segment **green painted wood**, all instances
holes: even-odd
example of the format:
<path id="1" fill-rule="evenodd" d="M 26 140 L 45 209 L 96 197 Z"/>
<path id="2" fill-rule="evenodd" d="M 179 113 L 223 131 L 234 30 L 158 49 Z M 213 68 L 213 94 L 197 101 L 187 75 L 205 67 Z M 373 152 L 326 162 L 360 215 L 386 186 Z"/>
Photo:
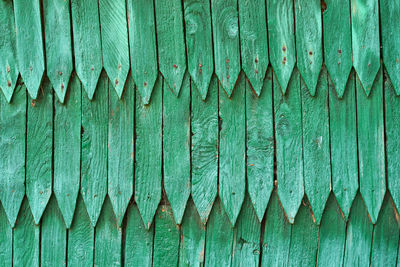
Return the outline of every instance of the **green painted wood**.
<path id="1" fill-rule="evenodd" d="M 82 121 L 81 136 L 82 140 L 81 147 L 82 151 L 81 170 L 81 193 L 84 201 L 93 227 L 95 226 L 100 215 L 104 200 L 107 193 L 107 173 L 108 151 L 109 104 L 108 101 L 108 84 L 109 80 L 106 74 L 102 72 L 94 97 L 91 102 L 86 95 L 82 95 Z"/>
<path id="2" fill-rule="evenodd" d="M 212 18 L 213 34 L 214 52 L 215 72 L 223 88 L 229 97 L 231 96 L 238 79 L 241 67 L 240 62 L 240 55 L 239 32 L 237 2 L 237 0 L 229 0 L 225 1 L 211 0 Z"/>
<path id="3" fill-rule="evenodd" d="M 378 0 L 351 0 L 351 11 L 352 33 L 352 54 L 353 64 L 363 87 L 367 95 L 369 95 L 380 67 L 380 53 L 379 30 L 379 4 Z"/>
<path id="4" fill-rule="evenodd" d="M 136 205 L 129 205 L 127 211 L 126 229 L 125 246 L 125 260 L 124 262 L 125 266 L 141 266 L 145 267 L 147 266 L 152 267 L 153 245 L 154 229 L 153 225 L 150 229 L 146 229 L 141 218 L 139 211 Z"/>
<path id="5" fill-rule="evenodd" d="M 187 201 L 189 197 L 191 189 L 190 174 L 190 147 L 191 143 L 190 138 L 190 124 L 190 81 L 188 73 L 184 78 L 179 96 L 175 96 L 164 79 L 163 94 L 163 169 L 164 189 L 172 209 L 176 223 L 181 224 Z"/>
<path id="6" fill-rule="evenodd" d="M 372 223 L 376 222 L 385 195 L 386 189 L 385 152 L 384 137 L 383 91 L 382 70 L 377 73 L 377 78 L 368 97 L 363 90 L 359 79 L 356 80 L 357 106 L 358 142 L 360 191 L 370 216 Z"/>
<path id="7" fill-rule="evenodd" d="M 287 88 L 296 62 L 296 55 L 294 21 L 294 13 L 293 0 L 267 0 L 267 12 L 269 49 L 270 61 L 279 84 L 284 94 L 285 94 Z"/>
<path id="8" fill-rule="evenodd" d="M 151 95 L 158 73 L 155 29 L 154 6 L 153 1 L 141 0 L 127 0 L 128 18 L 128 25 L 131 63 L 132 75 L 140 95 L 144 104 L 148 104 L 150 100 Z"/>
<path id="9" fill-rule="evenodd" d="M 232 266 L 260 266 L 260 259 L 261 249 L 260 245 L 261 225 L 260 221 L 258 219 L 249 196 L 246 195 L 239 218 L 236 225 L 234 229 L 234 238 L 232 252 Z"/>
<path id="10" fill-rule="evenodd" d="M 176 96 L 178 96 L 180 91 L 186 68 L 186 57 L 184 33 L 183 16 L 182 4 L 180 0 L 155 0 L 156 25 L 159 62 L 159 69 L 165 80 Z"/>
<path id="11" fill-rule="evenodd" d="M 245 178 L 246 160 L 245 156 L 246 152 L 246 143 L 245 88 L 249 85 L 245 78 L 242 74 L 239 79 L 234 93 L 229 99 L 225 92 L 219 87 L 219 104 L 220 132 L 219 155 L 219 196 L 230 221 L 234 226 L 238 216 L 245 196 L 245 187 L 246 183 Z"/>
<path id="12" fill-rule="evenodd" d="M 352 53 L 350 15 L 350 5 L 348 1 L 334 0 L 325 0 L 326 10 L 322 5 L 323 13 L 323 26 L 324 48 L 324 62 L 338 96 L 343 97 L 352 66 Z"/>
<path id="13" fill-rule="evenodd" d="M 4 266 L 12 266 L 13 252 L 13 231 L 9 222 L 7 218 L 7 216 L 4 209 L 3 208 L 1 204 L 0 207 L 0 227 L 3 231 L 0 231 L 0 240 L 2 240 L 2 242 L 0 242 L 0 260 Z"/>
<path id="14" fill-rule="evenodd" d="M 153 266 L 177 266 L 179 257 L 180 231 L 174 220 L 173 212 L 170 206 L 166 204 L 161 204 L 156 214 L 155 219 L 155 226 L 153 260 Z"/>
<path id="15" fill-rule="evenodd" d="M 69 84 L 69 88 L 65 100 L 65 104 L 56 101 L 54 105 L 54 153 L 54 175 L 53 182 L 54 186 L 53 191 L 57 199 L 58 204 L 66 225 L 69 229 L 74 216 L 76 201 L 80 187 L 79 183 L 80 179 L 81 157 L 81 84 L 77 76 L 73 75 Z"/>
<path id="16" fill-rule="evenodd" d="M 315 266 L 316 262 L 318 246 L 319 231 L 319 227 L 315 224 L 313 222 L 312 214 L 309 205 L 303 202 L 299 209 L 298 216 L 297 214 L 295 222 L 292 226 L 291 238 L 290 245 L 288 262 L 288 266 Z"/>
<path id="17" fill-rule="evenodd" d="M 35 225 L 33 217 L 29 207 L 28 199 L 24 199 L 21 208 L 15 227 L 13 230 L 13 266 L 39 266 L 40 254 L 40 226 Z"/>
<path id="18" fill-rule="evenodd" d="M 12 102 L 9 104 L 3 94 L 0 98 L 0 151 L 6 151 L 7 153 L 0 153 L 0 199 L 11 226 L 14 227 L 25 192 L 25 173 L 26 141 L 25 137 L 26 131 L 26 105 L 27 101 L 26 94 L 26 89 L 21 79 L 15 90 Z"/>
<path id="19" fill-rule="evenodd" d="M 304 194 L 303 162 L 302 139 L 302 122 L 301 99 L 300 75 L 296 68 L 293 74 L 285 95 L 282 94 L 282 89 L 274 78 L 274 102 L 275 124 L 276 146 L 276 153 L 277 193 L 290 223 L 293 223 Z"/>
<path id="20" fill-rule="evenodd" d="M 187 204 L 186 212 L 185 213 L 182 224 L 182 229 L 180 238 L 179 261 L 179 266 L 199 266 L 199 267 L 204 265 L 205 241 L 206 233 L 206 229 L 202 222 L 200 217 L 192 200 L 190 199 Z"/>
<path id="21" fill-rule="evenodd" d="M 261 222 L 268 204 L 269 198 L 273 189 L 274 173 L 274 162 L 273 109 L 272 72 L 271 68 L 267 70 L 266 78 L 264 79 L 262 91 L 258 97 L 251 89 L 248 83 L 246 85 L 246 143 L 247 149 L 246 153 L 247 159 L 246 165 L 247 179 L 247 190 L 256 213 L 259 220 Z"/>
<path id="22" fill-rule="evenodd" d="M 345 219 L 347 220 L 354 199 L 358 190 L 358 166 L 357 143 L 356 105 L 355 98 L 355 74 L 353 70 L 348 81 L 342 98 L 338 98 L 335 88 L 328 78 L 329 86 L 329 112 L 331 152 L 332 184 L 332 190 Z"/>
<path id="23" fill-rule="evenodd" d="M 346 223 L 341 213 L 341 211 L 332 193 L 326 204 L 325 210 L 322 219 L 320 227 L 318 249 L 317 262 L 317 266 L 326 267 L 330 266 L 334 267 L 343 265 L 345 243 L 346 241 Z"/>
<path id="24" fill-rule="evenodd" d="M 67 232 L 62 215 L 58 207 L 55 197 L 52 197 L 50 201 L 46 210 L 44 214 L 41 226 L 41 266 L 66 266 L 67 262 Z"/>
<path id="25" fill-rule="evenodd" d="M 380 215 L 376 224 L 374 227 L 373 235 L 373 239 L 371 255 L 371 266 L 394 266 L 396 265 L 398 249 L 399 237 L 399 226 L 398 228 L 399 219 L 392 201 L 389 196 L 389 194 L 387 194 L 383 203 L 382 209 Z"/>
<path id="26" fill-rule="evenodd" d="M 44 57 L 42 33 L 41 13 L 39 0 L 28 1 L 20 0 L 14 0 L 15 23 L 17 56 L 18 67 L 25 84 L 30 95 L 34 99 L 36 99 L 41 82 L 45 67 L 44 62 Z"/>
<path id="27" fill-rule="evenodd" d="M 262 241 L 262 256 L 261 260 L 262 266 L 283 266 L 287 265 L 289 255 L 289 251 L 292 227 L 288 221 L 282 208 L 276 192 L 276 190 L 274 190 L 271 196 L 270 203 L 267 210 L 264 234 L 264 238 Z"/>
<path id="28" fill-rule="evenodd" d="M 41 218 L 52 193 L 52 184 L 53 130 L 53 96 L 52 85 L 46 76 L 38 93 L 36 100 L 28 96 L 27 114 L 26 151 L 26 194 L 30 204 L 33 217 L 36 224 L 39 224 Z"/>
<path id="29" fill-rule="evenodd" d="M 10 102 L 17 82 L 19 72 L 17 63 L 16 44 L 15 23 L 15 19 L 13 9 L 13 2 L 10 0 L 0 1 L 0 38 L 1 42 L 0 51 L 0 87 L 7 101 Z"/>
<path id="30" fill-rule="evenodd" d="M 358 193 L 355 199 L 351 210 L 351 214 L 347 225 L 346 238 L 346 243 L 344 261 L 344 266 L 370 266 L 370 260 L 373 230 L 373 225 L 370 220 L 368 216 L 368 212 L 362 198 Z"/>
<path id="31" fill-rule="evenodd" d="M 136 132 L 135 157 L 135 190 L 134 194 L 136 202 L 145 226 L 149 229 L 161 198 L 162 182 L 162 94 L 162 79 L 160 75 L 153 89 L 152 104 L 146 105 L 141 101 L 141 97 L 136 93 L 135 127 Z"/>
<path id="32" fill-rule="evenodd" d="M 219 198 L 214 203 L 207 225 L 206 234 L 205 266 L 231 266 L 232 260 L 233 233 L 233 229 L 231 225 L 228 217 Z"/>
<path id="33" fill-rule="evenodd" d="M 104 68 L 108 75 L 119 97 L 121 99 L 130 66 L 129 57 L 129 49 L 128 40 L 126 0 L 99 0 L 100 19 L 101 27 L 101 36 Z"/>
<path id="34" fill-rule="evenodd" d="M 242 68 L 248 78 L 253 89 L 257 95 L 259 95 L 264 85 L 264 77 L 265 77 L 269 61 L 268 56 L 268 48 L 267 25 L 265 0 L 239 0 L 238 3 L 240 27 L 240 36 L 241 50 Z"/>
<path id="35" fill-rule="evenodd" d="M 331 161 L 329 135 L 329 113 L 328 82 L 328 76 L 325 67 L 321 73 L 316 89 L 315 95 L 312 97 L 303 80 L 301 83 L 302 103 L 302 125 L 304 165 L 304 188 L 312 210 L 314 221 L 319 224 L 324 211 L 325 204 L 329 196 L 331 188 Z"/>
<path id="36" fill-rule="evenodd" d="M 46 59 L 46 71 L 60 102 L 64 102 L 66 92 L 73 67 L 72 54 L 71 25 L 70 16 L 70 0 L 45 0 L 43 3 L 44 12 L 45 37 Z"/>
<path id="37" fill-rule="evenodd" d="M 320 0 L 295 0 L 296 36 L 296 45 L 297 67 L 311 95 L 314 96 L 315 94 L 323 59 L 322 38 L 321 4 Z"/>
<path id="38" fill-rule="evenodd" d="M 134 107 L 135 87 L 131 76 L 129 76 L 126 85 L 124 97 L 121 100 L 109 85 L 108 127 L 108 139 L 107 143 L 108 151 L 108 195 L 111 201 L 117 220 L 120 227 L 133 192 L 134 162 Z M 107 118 L 101 121 L 107 124 Z"/>
<path id="39" fill-rule="evenodd" d="M 93 266 L 94 254 L 94 229 L 91 225 L 91 221 L 89 216 L 86 210 L 84 202 L 81 196 L 79 196 L 77 203 L 76 213 L 71 227 L 68 232 L 68 243 L 67 260 L 68 266 Z"/>
<path id="40" fill-rule="evenodd" d="M 73 31 L 73 43 L 75 59 L 75 66 L 76 72 L 83 85 L 84 90 L 87 92 L 89 99 L 92 99 L 102 70 L 102 48 L 100 30 L 100 25 L 98 0 L 88 0 L 84 1 L 76 0 L 71 0 L 72 21 Z"/>
<path id="41" fill-rule="evenodd" d="M 191 195 L 203 224 L 205 224 L 211 211 L 217 193 L 218 181 L 218 140 L 219 136 L 218 115 L 218 81 L 216 76 L 214 75 L 211 80 L 207 98 L 203 101 L 201 95 L 194 89 L 195 85 L 192 81 L 191 118 L 191 140 L 192 144 L 191 161 L 192 166 L 191 171 Z"/>
<path id="42" fill-rule="evenodd" d="M 117 218 L 116 218 L 112 208 L 112 205 L 109 198 L 106 198 L 103 207 L 98 223 L 96 227 L 95 235 L 95 239 L 94 262 L 95 266 L 121 266 L 122 264 L 121 252 L 122 244 L 122 229 L 118 225 Z"/>
<path id="43" fill-rule="evenodd" d="M 214 69 L 213 56 L 213 49 L 211 25 L 210 2 L 208 1 L 194 0 L 184 0 L 184 16 L 186 31 L 187 58 L 188 62 L 188 70 L 193 81 L 199 91 L 203 100 L 206 99 L 210 83 Z"/>

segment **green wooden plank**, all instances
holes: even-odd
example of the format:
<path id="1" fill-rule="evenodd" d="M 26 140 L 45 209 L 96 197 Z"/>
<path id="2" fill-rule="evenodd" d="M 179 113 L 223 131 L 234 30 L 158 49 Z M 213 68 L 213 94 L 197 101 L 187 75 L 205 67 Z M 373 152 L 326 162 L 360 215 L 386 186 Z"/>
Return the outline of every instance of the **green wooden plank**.
<path id="1" fill-rule="evenodd" d="M 46 210 L 43 216 L 41 227 L 41 266 L 66 266 L 67 254 L 67 231 L 63 219 L 62 215 L 58 207 L 55 197 L 52 197 L 50 201 Z"/>
<path id="2" fill-rule="evenodd" d="M 210 1 L 194 0 L 184 0 L 184 16 L 186 31 L 186 39 L 188 63 L 188 70 L 194 83 L 199 91 L 203 100 L 206 99 L 214 68 L 213 57 L 213 48 L 212 39 L 210 5 Z"/>
<path id="3" fill-rule="evenodd" d="M 47 70 L 47 74 L 60 101 L 62 104 L 64 101 L 66 92 L 73 67 L 72 54 L 72 49 L 70 11 L 70 0 L 44 0 L 43 3 L 44 13 L 45 35 L 46 58 Z"/>
<path id="4" fill-rule="evenodd" d="M 205 239 L 206 235 L 205 227 L 202 223 L 201 219 L 192 200 L 189 200 L 187 206 L 185 214 L 183 219 L 180 245 L 179 254 L 179 266 L 204 266 Z"/>
<path id="5" fill-rule="evenodd" d="M 137 204 L 145 226 L 149 229 L 161 198 L 162 182 L 162 93 L 162 79 L 160 75 L 154 87 L 151 105 L 146 105 L 141 101 L 141 97 L 136 93 L 135 131 L 136 129 L 135 160 L 135 200 Z"/>
<path id="6" fill-rule="evenodd" d="M 28 199 L 24 199 L 21 208 L 15 227 L 13 230 L 13 266 L 39 266 L 40 248 L 40 226 L 35 225 L 33 217 L 29 207 Z"/>
<path id="7" fill-rule="evenodd" d="M 220 128 L 219 166 L 219 196 L 230 221 L 233 226 L 239 214 L 245 195 L 245 177 L 246 161 L 245 157 L 246 151 L 246 146 L 245 97 L 245 88 L 248 83 L 242 74 L 239 79 L 233 95 L 229 99 L 222 87 L 219 90 L 219 106 Z"/>
<path id="8" fill-rule="evenodd" d="M 219 198 L 215 202 L 215 203 L 211 212 L 209 220 L 207 224 L 206 235 L 205 266 L 231 266 L 232 260 L 233 233 L 233 229 L 230 223 L 227 215 Z"/>
<path id="9" fill-rule="evenodd" d="M 0 229 L 2 229 L 2 231 L 0 231 L 0 262 L 6 266 L 12 266 L 13 252 L 13 232 L 4 209 L 0 203 Z"/>
<path id="10" fill-rule="evenodd" d="M 323 59 L 322 38 L 321 4 L 320 0 L 296 0 L 295 3 L 296 33 L 296 43 L 297 67 L 311 95 L 314 96 L 315 94 Z"/>
<path id="11" fill-rule="evenodd" d="M 192 100 L 191 105 L 192 141 L 192 163 L 191 175 L 192 183 L 191 194 L 203 224 L 205 224 L 211 211 L 217 193 L 218 181 L 218 139 L 219 135 L 218 116 L 218 80 L 214 74 L 210 83 L 210 87 L 208 91 L 208 97 L 203 101 L 200 94 L 194 89 L 195 85 L 192 81 Z"/>
<path id="12" fill-rule="evenodd" d="M 180 0 L 155 0 L 155 7 L 157 31 L 157 38 L 159 61 L 159 69 L 165 80 L 176 96 L 179 95 L 180 90 L 186 69 L 186 57 L 184 33 L 183 16 L 182 4 Z"/>
<path id="13" fill-rule="evenodd" d="M 100 78 L 94 97 L 92 101 L 85 95 L 82 96 L 82 125 L 81 134 L 82 142 L 81 147 L 82 151 L 81 170 L 81 193 L 85 203 L 93 227 L 95 226 L 100 214 L 103 203 L 107 193 L 107 181 L 108 129 L 109 118 L 108 109 L 108 76 L 103 72 Z"/>
<path id="14" fill-rule="evenodd" d="M 127 211 L 126 231 L 125 244 L 125 260 L 124 262 L 125 266 L 135 266 L 152 267 L 153 246 L 154 228 L 153 226 L 148 230 L 146 229 L 140 216 L 139 210 L 136 205 L 129 205 Z"/>
<path id="15" fill-rule="evenodd" d="M 12 102 L 9 104 L 3 94 L 0 98 L 0 151 L 6 151 L 7 153 L 0 153 L 0 199 L 10 223 L 13 228 L 25 193 L 25 173 L 26 141 L 25 137 L 26 131 L 26 105 L 27 101 L 26 94 L 26 88 L 20 80 L 15 90 Z"/>
<path id="16" fill-rule="evenodd" d="M 179 254 L 179 239 L 180 233 L 179 229 L 174 220 L 173 214 L 172 210 L 170 206 L 166 204 L 162 204 L 159 208 L 155 217 L 155 228 L 154 243 L 153 262 L 153 266 L 177 266 L 178 262 Z"/>
<path id="17" fill-rule="evenodd" d="M 99 4 L 101 28 L 102 49 L 103 55 L 104 67 L 117 93 L 119 98 L 121 98 L 124 88 L 130 66 L 129 57 L 129 49 L 128 40 L 126 0 L 99 0 Z"/>
<path id="18" fill-rule="evenodd" d="M 81 84 L 77 76 L 73 75 L 69 84 L 69 88 L 66 95 L 65 104 L 55 101 L 54 132 L 54 186 L 53 190 L 66 225 L 68 229 L 71 225 L 74 214 L 76 202 L 79 190 L 81 159 Z"/>
<path id="19" fill-rule="evenodd" d="M 71 0 L 72 19 L 73 29 L 73 43 L 75 59 L 75 68 L 78 75 L 89 98 L 92 99 L 102 70 L 102 47 L 100 33 L 100 26 L 99 13 L 98 0 L 87 0 L 83 1 L 79 0 Z"/>
<path id="20" fill-rule="evenodd" d="M 67 261 L 69 266 L 93 266 L 94 254 L 94 229 L 91 225 L 91 222 L 88 214 L 86 210 L 84 202 L 81 196 L 79 196 L 74 220 L 68 232 L 68 257 Z"/>
<path id="21" fill-rule="evenodd" d="M 133 193 L 134 159 L 134 108 L 135 87 L 131 76 L 129 76 L 126 85 L 124 99 L 119 99 L 117 94 L 109 87 L 108 127 L 108 193 L 115 213 L 117 218 L 118 225 L 121 226 L 123 218 Z M 108 119 L 104 119 L 105 124 Z"/>
<path id="22" fill-rule="evenodd" d="M 380 67 L 380 51 L 379 28 L 379 5 L 378 0 L 351 0 L 351 11 L 352 33 L 352 54 L 353 64 L 363 87 L 367 95 L 369 95 Z"/>
<path id="23" fill-rule="evenodd" d="M 239 28 L 238 19 L 237 0 L 229 0 L 223 1 L 215 0 L 211 0 L 213 33 L 214 50 L 215 72 L 223 88 L 229 97 L 231 96 L 238 78 L 241 69 L 240 60 Z"/>
<path id="24" fill-rule="evenodd" d="M 132 75 L 140 95 L 144 104 L 148 104 L 150 100 L 151 95 L 158 73 L 156 40 L 155 33 L 155 29 L 154 6 L 153 1 L 141 0 L 127 0 L 128 16 L 129 44 L 130 42 L 131 65 Z"/>
<path id="25" fill-rule="evenodd" d="M 393 203 L 388 194 L 387 194 L 383 203 L 382 210 L 375 226 L 374 227 L 372 248 L 371 255 L 371 266 L 394 266 L 396 265 L 398 249 L 399 237 L 399 229 L 398 225 L 399 221 L 398 215 L 395 210 Z"/>
<path id="26" fill-rule="evenodd" d="M 41 82 L 45 67 L 44 62 L 44 56 L 42 34 L 41 13 L 39 0 L 28 1 L 22 0 L 14 0 L 14 6 L 16 33 L 16 43 L 18 67 L 25 84 L 30 95 L 34 99 L 36 99 Z"/>
<path id="27" fill-rule="evenodd" d="M 372 223 L 376 222 L 385 195 L 386 187 L 385 159 L 384 130 L 383 91 L 382 70 L 380 70 L 369 96 L 367 96 L 363 90 L 359 79 L 356 80 L 357 104 L 358 141 L 360 191 L 369 213 Z"/>
<path id="28" fill-rule="evenodd" d="M 338 98 L 335 88 L 329 79 L 329 110 L 331 153 L 332 183 L 332 190 L 335 196 L 339 206 L 346 220 L 348 218 L 352 204 L 358 190 L 358 166 L 357 143 L 356 105 L 355 98 L 355 74 L 353 70 L 348 81 L 342 98 Z"/>
<path id="29" fill-rule="evenodd" d="M 285 94 L 288 85 L 296 62 L 296 56 L 294 24 L 293 0 L 267 0 L 267 14 L 268 26 L 269 48 L 270 61 L 277 79 L 284 94 Z"/>
<path id="30" fill-rule="evenodd" d="M 118 225 L 117 219 L 113 212 L 112 205 L 109 199 L 110 198 L 106 198 L 103 207 L 98 223 L 96 227 L 95 235 L 95 239 L 94 262 L 95 266 L 122 266 L 121 260 L 122 234 L 122 229 Z"/>
<path id="31" fill-rule="evenodd" d="M 274 159 L 273 110 L 272 69 L 270 68 L 267 72 L 263 85 L 263 89 L 258 98 L 250 88 L 246 88 L 246 134 L 247 156 L 247 162 L 246 164 L 248 192 L 259 220 L 260 222 L 264 215 L 273 188 L 274 174 Z"/>
<path id="32" fill-rule="evenodd" d="M 265 226 L 264 237 L 262 245 L 262 257 L 261 261 L 263 266 L 283 266 L 287 265 L 289 254 L 290 241 L 292 228 L 285 216 L 284 212 L 282 208 L 277 195 L 276 190 L 274 190 L 271 196 L 270 203 L 267 210 Z"/>
<path id="33" fill-rule="evenodd" d="M 240 34 L 242 68 L 248 78 L 253 89 L 257 95 L 259 95 L 264 85 L 264 79 L 267 69 L 269 61 L 268 56 L 268 45 L 266 11 L 265 0 L 238 0 L 239 10 Z"/>
<path id="34" fill-rule="evenodd" d="M 191 189 L 190 176 L 190 143 L 190 81 L 188 73 L 184 78 L 179 96 L 176 98 L 164 79 L 163 94 L 163 166 L 164 189 L 172 209 L 176 223 L 181 224 L 187 201 L 189 197 Z"/>
<path id="35" fill-rule="evenodd" d="M 18 69 L 16 49 L 15 19 L 13 8 L 13 2 L 10 0 L 6 0 L 4 1 L 0 1 L 0 38 L 1 42 L 0 51 L 0 87 L 7 101 L 10 102 L 17 82 L 19 71 Z"/>
<path id="36" fill-rule="evenodd" d="M 324 210 L 325 204 L 329 196 L 331 185 L 331 167 L 329 133 L 329 110 L 328 87 L 328 77 L 326 69 L 323 67 L 317 86 L 317 91 L 313 97 L 303 82 L 301 82 L 302 100 L 302 116 L 304 168 L 304 182 L 305 192 L 312 208 L 313 216 L 314 221 L 319 225 Z"/>
<path id="37" fill-rule="evenodd" d="M 344 266 L 370 266 L 371 245 L 373 232 L 373 225 L 370 220 L 368 216 L 368 212 L 362 198 L 360 194 L 357 194 L 352 207 L 350 216 L 349 221 L 347 225 L 346 240 L 345 254 L 344 261 Z"/>
<path id="38" fill-rule="evenodd" d="M 317 266 L 321 266 L 326 267 L 330 266 L 334 267 L 343 265 L 345 243 L 346 239 L 346 223 L 341 213 L 341 211 L 332 193 L 326 204 L 324 215 L 323 215 L 320 227 L 318 249 Z"/>
<path id="39" fill-rule="evenodd" d="M 325 64 L 337 94 L 340 98 L 343 97 L 352 66 L 352 57 L 351 36 L 350 13 L 350 5 L 348 1 L 336 0 L 325 0 L 326 8 L 323 12 L 323 26 L 324 48 L 324 54 Z"/>
<path id="40" fill-rule="evenodd" d="M 28 96 L 27 114 L 26 153 L 26 194 L 30 204 L 35 223 L 39 224 L 40 220 L 52 193 L 52 183 L 53 129 L 53 98 L 52 85 L 46 76 L 38 93 L 36 101 Z"/>
<path id="41" fill-rule="evenodd" d="M 274 79 L 274 104 L 275 122 L 277 175 L 277 193 L 290 223 L 293 223 L 304 194 L 303 165 L 302 130 L 301 96 L 300 79 L 300 75 L 296 68 L 293 74 L 288 86 L 287 92 L 284 96 L 281 89 L 276 79 Z"/>

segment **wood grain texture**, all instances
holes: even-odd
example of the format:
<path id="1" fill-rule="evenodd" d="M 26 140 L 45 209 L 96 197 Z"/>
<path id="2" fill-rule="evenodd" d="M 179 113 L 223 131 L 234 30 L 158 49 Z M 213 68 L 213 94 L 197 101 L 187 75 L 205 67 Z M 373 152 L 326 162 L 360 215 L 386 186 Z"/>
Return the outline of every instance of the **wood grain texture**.
<path id="1" fill-rule="evenodd" d="M 192 0 L 184 0 L 184 18 L 186 30 L 186 42 L 187 50 L 188 70 L 193 81 L 200 94 L 202 99 L 205 100 L 207 96 L 211 78 L 214 70 L 212 34 L 211 25 L 210 1 Z"/>
<path id="2" fill-rule="evenodd" d="M 44 0 L 43 3 L 44 15 L 45 37 L 46 59 L 46 72 L 51 82 L 60 102 L 64 104 L 65 95 L 67 91 L 69 81 L 73 67 L 72 54 L 71 26 L 70 15 L 70 0 Z"/>
<path id="3" fill-rule="evenodd" d="M 0 38 L 1 42 L 0 49 L 0 87 L 7 101 L 10 102 L 17 82 L 19 72 L 18 67 L 16 47 L 15 19 L 14 15 L 13 4 L 11 0 L 0 1 Z"/>
<path id="4" fill-rule="evenodd" d="M 294 27 L 294 13 L 293 0 L 267 0 L 267 12 L 269 49 L 270 61 L 279 84 L 284 95 L 288 86 L 296 61 L 295 32 Z"/>
<path id="5" fill-rule="evenodd" d="M 218 80 L 214 74 L 210 83 L 210 87 L 208 91 L 208 97 L 203 101 L 201 96 L 195 89 L 195 85 L 192 81 L 191 118 L 191 130 L 192 134 L 191 139 L 192 144 L 191 159 L 192 166 L 191 171 L 191 195 L 204 225 L 205 224 L 211 211 L 215 199 L 217 195 L 218 179 L 218 148 L 219 144 L 218 140 L 219 136 L 218 113 Z"/>
<path id="6" fill-rule="evenodd" d="M 0 154 L 0 199 L 11 226 L 14 227 L 25 192 L 25 175 L 26 141 L 25 137 L 26 131 L 26 105 L 27 101 L 26 92 L 26 88 L 20 80 L 15 90 L 11 104 L 8 103 L 5 97 L 1 94 L 0 101 L 0 151 L 8 151 Z"/>
<path id="7" fill-rule="evenodd" d="M 247 159 L 246 165 L 247 179 L 247 190 L 256 213 L 259 220 L 261 222 L 268 204 L 270 195 L 273 189 L 274 173 L 274 144 L 273 105 L 272 70 L 268 69 L 266 76 L 264 80 L 262 90 L 258 97 L 253 91 L 248 83 L 246 83 L 246 143 L 247 149 L 246 153 Z"/>
<path id="8" fill-rule="evenodd" d="M 143 103 L 148 104 L 150 100 L 152 91 L 158 74 L 157 49 L 156 44 L 155 27 L 154 6 L 153 1 L 141 0 L 127 0 L 128 18 L 128 26 L 131 61 L 131 74 L 135 82 Z"/>
<path id="9" fill-rule="evenodd" d="M 73 43 L 75 59 L 75 70 L 81 81 L 84 89 L 88 95 L 89 99 L 92 99 L 96 88 L 97 83 L 101 73 L 103 65 L 101 37 L 100 30 L 100 24 L 98 0 L 88 0 L 84 1 L 76 0 L 71 0 L 72 21 L 73 29 Z"/>
<path id="10" fill-rule="evenodd" d="M 180 0 L 155 0 L 156 25 L 159 62 L 159 69 L 165 80 L 176 96 L 178 96 L 180 91 L 186 68 L 186 56 L 183 19 L 182 4 Z"/>
<path id="11" fill-rule="evenodd" d="M 12 266 L 13 256 L 13 231 L 9 222 L 6 214 L 4 209 L 1 204 L 0 207 L 0 226 L 2 230 L 1 232 L 0 230 L 0 240 L 2 240 L 2 242 L 0 242 L 0 261 L 6 266 Z"/>
<path id="12" fill-rule="evenodd" d="M 230 97 L 233 91 L 239 75 L 241 67 L 240 62 L 239 26 L 238 21 L 237 0 L 229 0 L 225 1 L 211 0 L 212 18 L 213 34 L 214 52 L 215 72 L 223 88 L 229 97 Z"/>
<path id="13" fill-rule="evenodd" d="M 26 153 L 26 194 L 29 201 L 35 224 L 39 224 L 41 218 L 52 193 L 52 171 L 53 165 L 52 161 L 53 153 L 53 93 L 51 84 L 46 76 L 35 100 L 28 96 L 27 114 Z"/>
<path id="14" fill-rule="evenodd" d="M 45 68 L 42 32 L 41 13 L 39 0 L 28 1 L 20 0 L 14 0 L 14 10 L 15 16 L 17 57 L 18 67 L 25 84 L 30 95 L 34 99 L 36 99 L 39 88 Z"/>
<path id="15" fill-rule="evenodd" d="M 380 51 L 379 28 L 379 0 L 351 0 L 351 11 L 352 33 L 352 52 L 353 64 L 363 87 L 367 95 L 369 95 L 380 67 Z"/>
<path id="16" fill-rule="evenodd" d="M 334 0 L 325 0 L 326 7 L 321 6 L 323 13 L 323 26 L 324 48 L 324 61 L 334 87 L 339 98 L 342 98 L 346 88 L 352 66 L 352 51 L 351 36 L 350 13 L 350 4 L 348 1 Z"/>
<path id="17" fill-rule="evenodd" d="M 65 104 L 56 101 L 54 105 L 54 153 L 54 180 L 53 182 L 54 186 L 53 191 L 57 199 L 58 205 L 63 216 L 67 227 L 70 228 L 74 215 L 76 202 L 80 186 L 81 150 L 81 84 L 77 76 L 75 75 L 71 77 L 68 91 L 66 95 Z"/>
<path id="18" fill-rule="evenodd" d="M 302 139 L 302 122 L 301 99 L 300 75 L 296 68 L 288 85 L 287 93 L 283 96 L 282 89 L 274 77 L 274 104 L 275 122 L 277 178 L 277 192 L 284 210 L 290 223 L 293 223 L 304 194 L 303 162 Z"/>
<path id="19" fill-rule="evenodd" d="M 239 214 L 245 195 L 246 176 L 245 172 L 246 166 L 246 145 L 245 96 L 246 81 L 244 75 L 241 75 L 235 88 L 235 91 L 229 99 L 225 91 L 219 88 L 220 145 L 219 148 L 219 196 L 230 221 L 233 226 Z"/>

